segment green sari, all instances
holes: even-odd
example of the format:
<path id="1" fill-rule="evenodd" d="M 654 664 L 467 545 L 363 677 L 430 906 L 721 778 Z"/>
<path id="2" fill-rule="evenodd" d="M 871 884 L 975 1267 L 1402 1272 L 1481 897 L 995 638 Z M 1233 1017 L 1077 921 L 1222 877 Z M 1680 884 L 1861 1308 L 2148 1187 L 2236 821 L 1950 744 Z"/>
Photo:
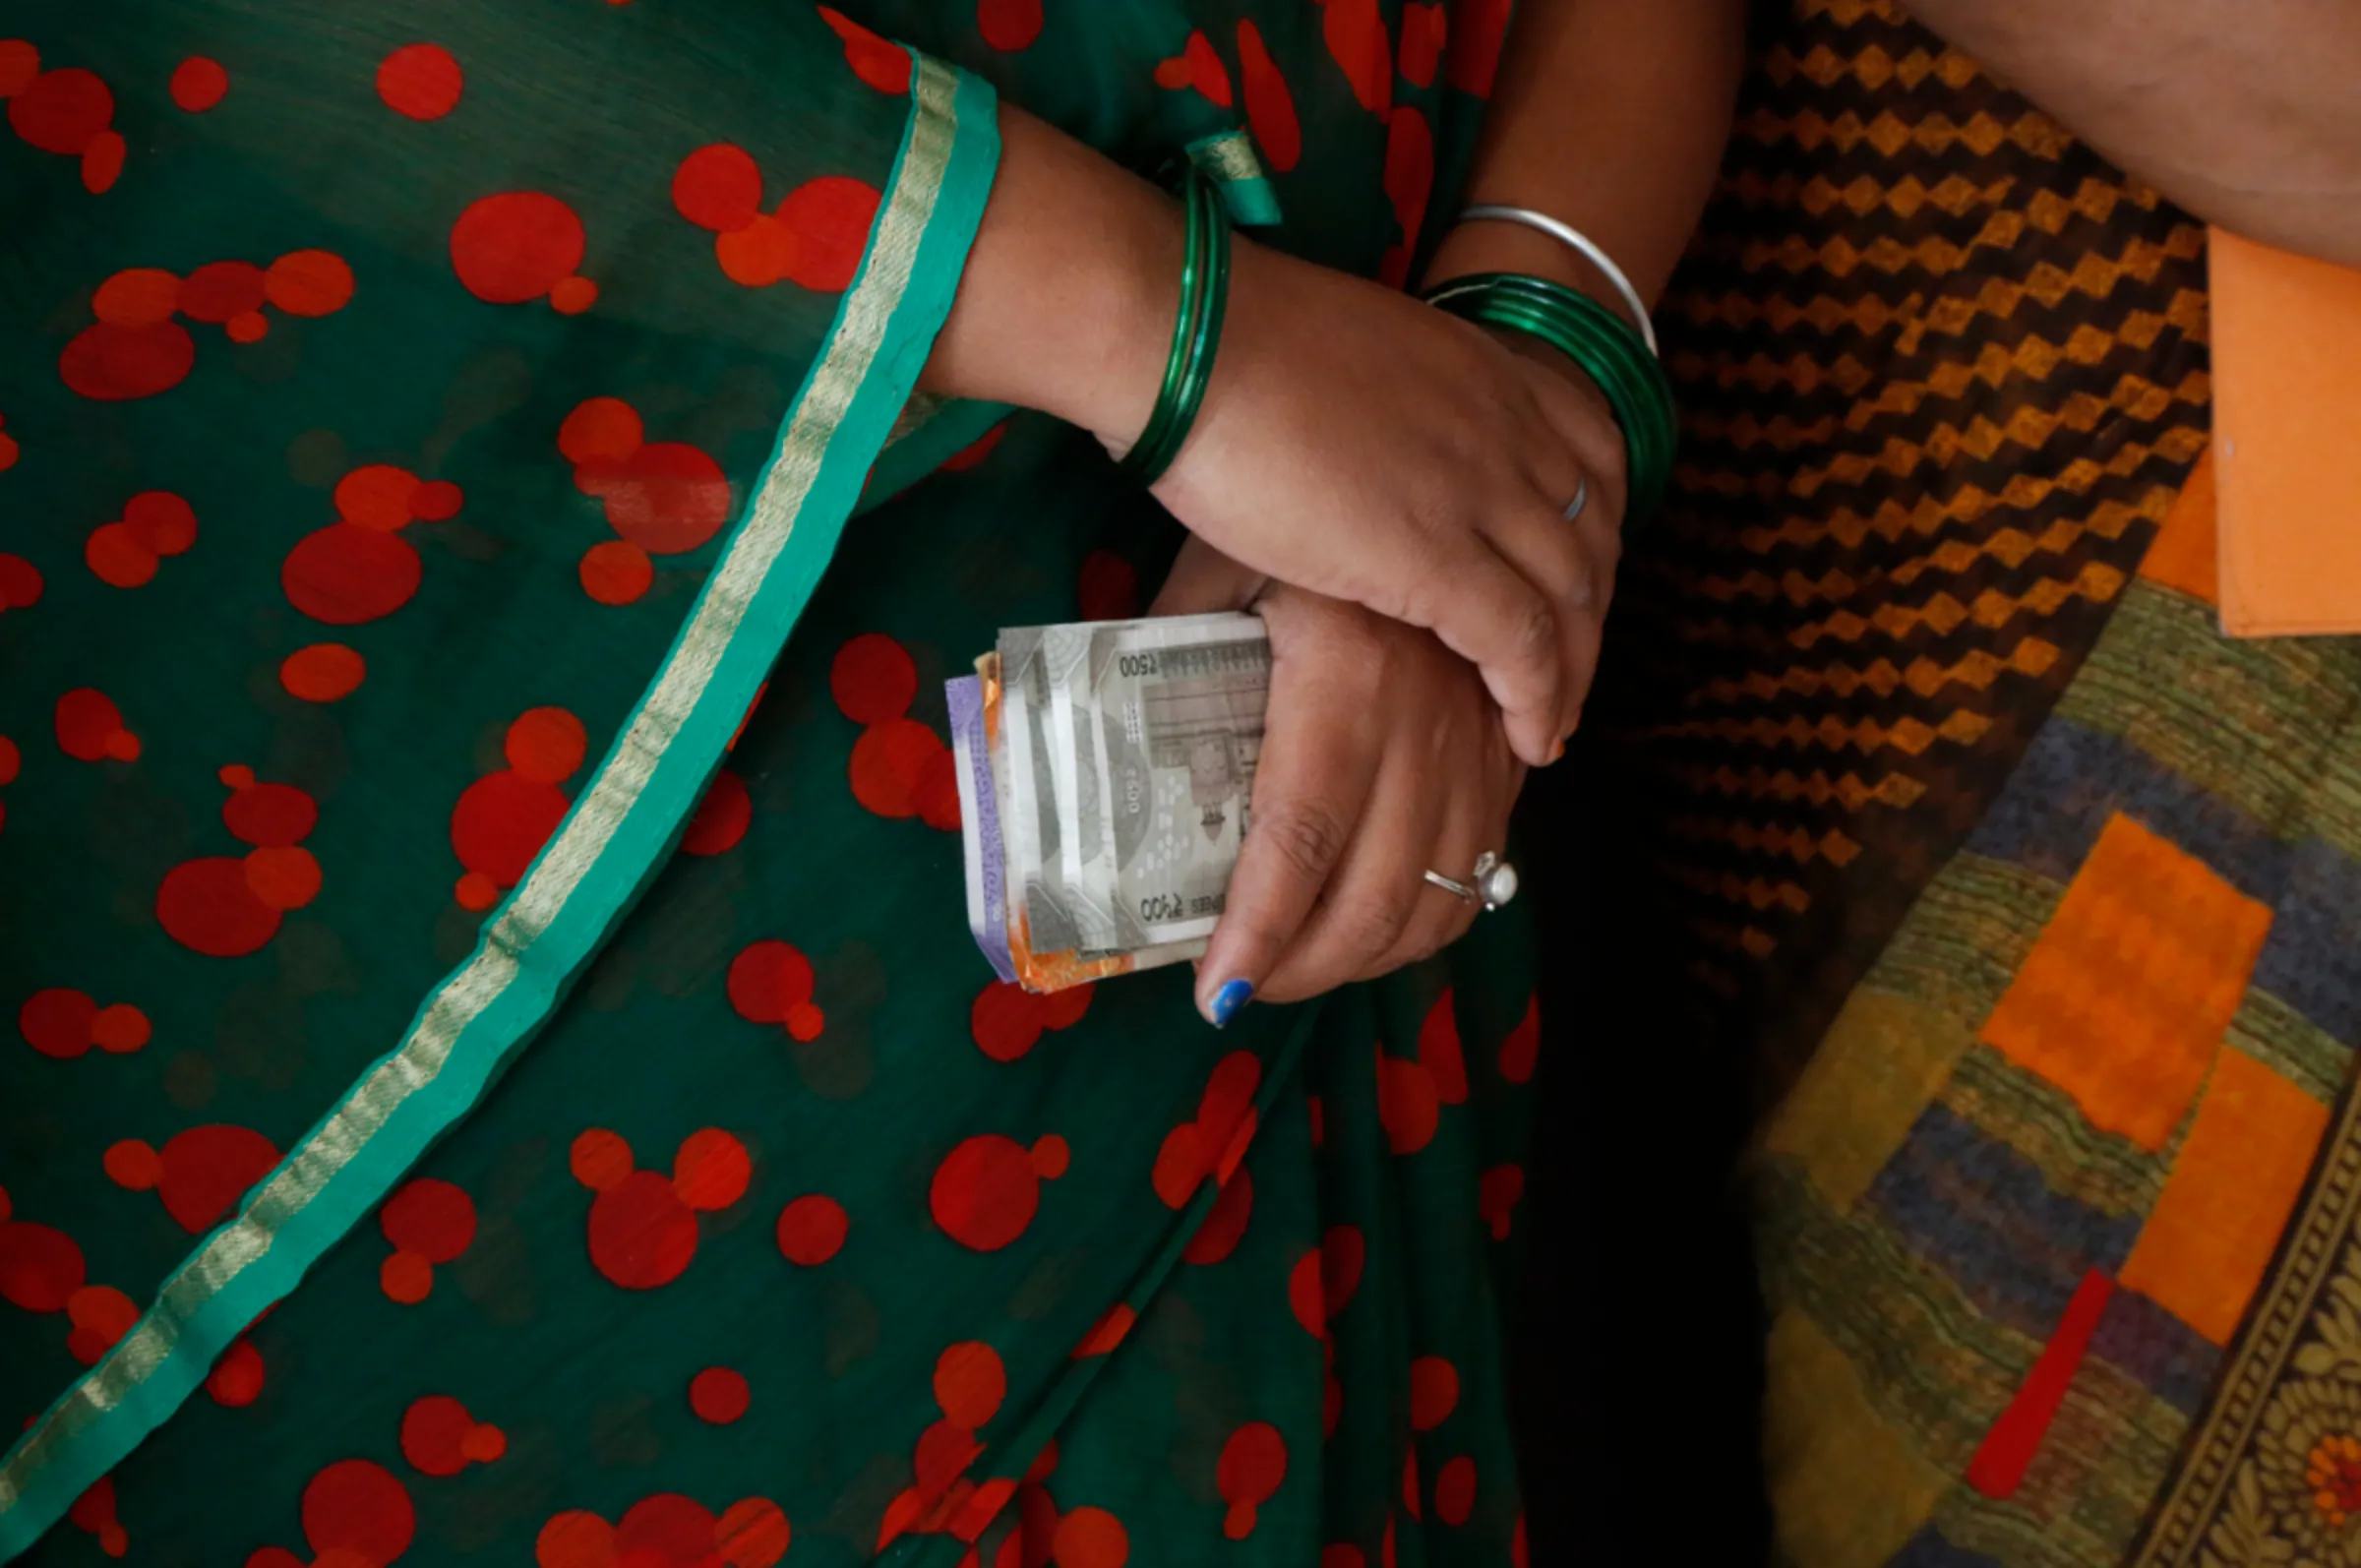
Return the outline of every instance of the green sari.
<path id="1" fill-rule="evenodd" d="M 941 682 L 1005 625 L 1134 613 L 1178 542 L 1173 523 L 1071 429 L 911 395 L 991 189 L 997 90 L 1146 172 L 1193 151 L 1273 244 L 1399 281 L 1455 193 L 1497 55 L 1507 5 L 1224 0 L 736 3 L 401 0 L 343 8 L 35 2 L 11 10 L 0 69 L 12 137 L 0 142 L 0 987 L 21 1038 L 0 1043 L 0 1417 L 25 1423 L 0 1468 L 0 1559 L 383 1568 L 477 1560 L 585 1568 L 841 1562 L 1373 1564 L 1523 1561 L 1498 1322 L 1538 1028 L 1522 925 L 1499 915 L 1442 960 L 1303 1008 L 1253 1008 L 1223 1035 L 1194 1016 L 1184 972 L 1046 999 L 996 985 L 965 934 Z"/>

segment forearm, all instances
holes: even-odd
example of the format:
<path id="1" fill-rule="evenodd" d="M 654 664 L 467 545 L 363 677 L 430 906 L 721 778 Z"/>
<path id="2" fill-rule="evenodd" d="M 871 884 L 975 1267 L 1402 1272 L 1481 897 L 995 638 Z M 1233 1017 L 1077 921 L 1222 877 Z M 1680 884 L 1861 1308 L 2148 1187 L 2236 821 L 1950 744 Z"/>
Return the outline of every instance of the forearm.
<path id="1" fill-rule="evenodd" d="M 1040 409 L 1106 437 L 1125 438 L 1145 426 L 1154 402 L 1180 294 L 1182 226 L 1179 208 L 1154 186 L 1039 120 L 1004 103 L 999 114 L 1004 151 L 956 299 L 920 383 L 924 391 Z"/>
<path id="2" fill-rule="evenodd" d="M 1531 208 L 1572 225 L 1603 247 L 1651 302 L 1666 283 L 1704 206 L 1725 147 L 1743 51 L 1744 0 L 1523 0 L 1505 50 L 1468 201 Z M 1504 270 L 1550 277 L 1613 302 L 1597 273 L 1559 243 L 1532 230 L 1496 223 L 1462 225 L 1443 242 L 1428 272 L 1427 282 L 1475 271 Z"/>
<path id="3" fill-rule="evenodd" d="M 2095 147 L 2191 211 L 2259 241 L 2361 266 L 2361 7 L 2348 0 L 2092 0 L 2063 9 L 2045 0 L 1913 0 L 1912 13 Z"/>

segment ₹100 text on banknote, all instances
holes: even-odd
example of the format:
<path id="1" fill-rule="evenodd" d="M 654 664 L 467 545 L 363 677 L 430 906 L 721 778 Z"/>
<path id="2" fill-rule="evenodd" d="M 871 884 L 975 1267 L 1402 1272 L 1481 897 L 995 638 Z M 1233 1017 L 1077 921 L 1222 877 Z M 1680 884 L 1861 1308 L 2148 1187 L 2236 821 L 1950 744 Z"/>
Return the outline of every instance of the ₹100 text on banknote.
<path id="1" fill-rule="evenodd" d="M 1038 992 L 1196 957 L 1220 914 L 1241 842 L 1249 825 L 1251 788 L 1262 740 L 1270 673 L 1268 635 L 1255 616 L 1221 615 L 1008 629 L 971 676 L 947 685 L 961 798 L 968 911 L 979 945 L 1001 977 Z"/>

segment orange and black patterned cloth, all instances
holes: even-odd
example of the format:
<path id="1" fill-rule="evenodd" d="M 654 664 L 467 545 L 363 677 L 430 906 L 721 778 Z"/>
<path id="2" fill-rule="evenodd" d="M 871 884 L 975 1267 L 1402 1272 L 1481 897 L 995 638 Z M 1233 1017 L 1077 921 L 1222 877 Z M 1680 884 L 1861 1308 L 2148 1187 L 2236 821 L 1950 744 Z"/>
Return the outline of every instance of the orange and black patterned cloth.
<path id="1" fill-rule="evenodd" d="M 2204 231 L 1882 0 L 1800 0 L 1765 28 L 1719 198 L 1666 309 L 1667 354 L 1688 415 L 1679 504 L 1626 571 L 1602 761 L 1630 769 L 1651 854 L 1617 895 L 1669 905 L 1696 1025 L 1600 1045 L 1596 1056 L 1652 1058 L 1658 1108 L 1669 1085 L 1744 1070 L 1753 1107 L 1739 1170 L 1758 1290 L 1760 1443 L 1775 1560 L 1807 1568 L 2361 1562 L 2361 1124 L 2348 1086 L 2361 1018 L 2361 643 L 2224 639 L 2212 601 Z M 1690 1497 L 1743 1501 L 1753 1385 L 1683 1412 L 1689 1441 L 1667 1466 Z"/>

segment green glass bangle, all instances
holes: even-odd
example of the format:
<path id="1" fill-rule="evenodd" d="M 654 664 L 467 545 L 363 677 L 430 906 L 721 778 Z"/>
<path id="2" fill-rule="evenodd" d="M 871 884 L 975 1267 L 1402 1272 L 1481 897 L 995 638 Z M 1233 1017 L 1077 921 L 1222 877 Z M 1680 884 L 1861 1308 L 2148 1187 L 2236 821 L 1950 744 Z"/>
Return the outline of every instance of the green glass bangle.
<path id="1" fill-rule="evenodd" d="M 1669 486 L 1676 442 L 1676 410 L 1668 379 L 1634 329 L 1601 303 L 1562 284 L 1523 274 L 1495 272 L 1457 277 L 1426 293 L 1425 301 L 1479 325 L 1521 332 L 1541 340 L 1572 360 L 1604 392 L 1625 439 L 1631 497 L 1627 520 L 1643 521 L 1657 510 Z"/>
<path id="2" fill-rule="evenodd" d="M 1153 484 L 1178 456 L 1201 407 L 1219 346 L 1226 312 L 1230 260 L 1231 220 L 1224 200 L 1212 180 L 1191 164 L 1182 177 L 1185 229 L 1180 297 L 1168 363 L 1153 412 L 1140 437 L 1120 462 L 1123 469 L 1144 485 Z"/>

